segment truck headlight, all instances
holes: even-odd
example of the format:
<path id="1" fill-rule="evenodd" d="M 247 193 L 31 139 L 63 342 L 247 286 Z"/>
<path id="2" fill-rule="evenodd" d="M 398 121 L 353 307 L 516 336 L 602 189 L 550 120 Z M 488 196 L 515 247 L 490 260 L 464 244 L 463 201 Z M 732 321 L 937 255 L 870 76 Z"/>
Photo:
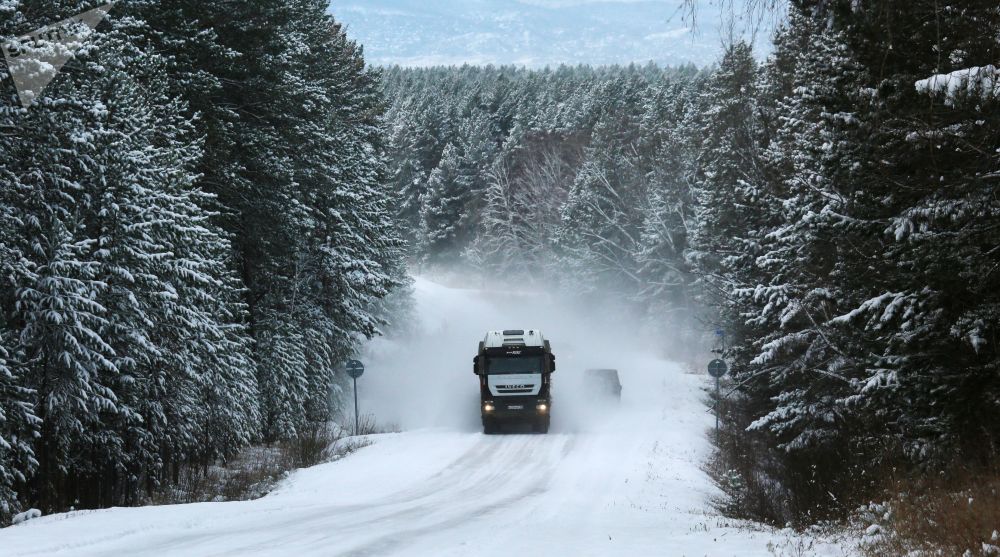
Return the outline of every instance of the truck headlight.
<path id="1" fill-rule="evenodd" d="M 494 410 L 494 405 L 491 403 L 484 403 L 483 406 L 483 411 L 488 412 L 490 412 Z"/>
<path id="2" fill-rule="evenodd" d="M 548 407 L 548 405 L 544 403 L 538 403 L 536 407 L 538 411 L 543 412 L 547 411 Z"/>

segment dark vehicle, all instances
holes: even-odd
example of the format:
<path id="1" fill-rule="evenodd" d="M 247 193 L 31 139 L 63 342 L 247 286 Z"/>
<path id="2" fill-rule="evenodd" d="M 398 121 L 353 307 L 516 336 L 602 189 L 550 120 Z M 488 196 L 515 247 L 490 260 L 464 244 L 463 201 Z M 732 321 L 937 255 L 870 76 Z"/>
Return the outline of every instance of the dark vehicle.
<path id="1" fill-rule="evenodd" d="M 589 369 L 585 371 L 585 378 L 589 392 L 595 398 L 607 400 L 612 399 L 617 402 L 621 399 L 622 386 L 617 369 Z"/>
<path id="2" fill-rule="evenodd" d="M 479 353 L 474 359 L 474 373 L 480 376 L 481 410 L 484 433 L 495 433 L 503 423 L 529 423 L 536 432 L 547 433 L 550 425 L 551 399 L 550 392 L 551 374 L 555 369 L 555 357 L 552 353 L 549 342 L 536 330 L 506 330 L 488 332 L 485 339 L 479 343 Z"/>

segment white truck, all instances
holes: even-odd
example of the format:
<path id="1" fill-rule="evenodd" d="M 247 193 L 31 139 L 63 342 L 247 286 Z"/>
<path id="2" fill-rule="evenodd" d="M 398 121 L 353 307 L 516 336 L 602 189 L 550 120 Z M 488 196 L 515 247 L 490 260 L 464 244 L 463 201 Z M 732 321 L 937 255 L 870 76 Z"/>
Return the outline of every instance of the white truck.
<path id="1" fill-rule="evenodd" d="M 497 432 L 501 424 L 513 422 L 529 423 L 536 432 L 547 433 L 550 425 L 551 399 L 551 374 L 555 369 L 555 359 L 549 343 L 537 329 L 512 329 L 487 332 L 485 339 L 479 343 L 478 355 L 474 359 L 474 373 L 479 376 L 480 382 L 482 424 L 486 435 Z"/>

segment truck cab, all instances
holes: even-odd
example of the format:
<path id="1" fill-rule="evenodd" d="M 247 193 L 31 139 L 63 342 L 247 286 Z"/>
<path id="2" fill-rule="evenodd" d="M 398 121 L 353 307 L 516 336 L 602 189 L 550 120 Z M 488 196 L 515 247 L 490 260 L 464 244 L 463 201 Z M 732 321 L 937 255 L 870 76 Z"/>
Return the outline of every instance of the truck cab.
<path id="1" fill-rule="evenodd" d="M 481 411 L 484 433 L 495 433 L 503 423 L 528 423 L 536 432 L 548 433 L 551 409 L 551 375 L 555 368 L 555 359 L 549 343 L 537 329 L 512 329 L 500 331 L 489 331 L 479 345 L 478 355 L 474 359 L 474 373 L 480 377 Z"/>

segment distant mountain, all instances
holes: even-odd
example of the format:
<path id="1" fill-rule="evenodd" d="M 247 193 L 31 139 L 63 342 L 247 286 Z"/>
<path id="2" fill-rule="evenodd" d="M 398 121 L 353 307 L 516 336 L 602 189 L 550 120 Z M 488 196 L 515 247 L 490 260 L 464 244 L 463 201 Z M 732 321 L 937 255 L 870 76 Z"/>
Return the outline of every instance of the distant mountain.
<path id="1" fill-rule="evenodd" d="M 349 35 L 364 45 L 367 59 L 372 64 L 414 66 L 476 64 L 513 64 L 534 67 L 549 65 L 586 63 L 596 65 L 656 62 L 667 65 L 693 63 L 700 66 L 712 64 L 719 58 L 724 42 L 724 10 L 717 5 L 730 0 L 699 0 L 694 29 L 681 0 L 332 0 L 330 9 L 337 19 L 347 25 Z M 755 45 L 759 52 L 767 52 L 773 15 L 765 22 L 747 24 L 743 13 L 732 27 L 748 36 L 756 29 Z"/>

